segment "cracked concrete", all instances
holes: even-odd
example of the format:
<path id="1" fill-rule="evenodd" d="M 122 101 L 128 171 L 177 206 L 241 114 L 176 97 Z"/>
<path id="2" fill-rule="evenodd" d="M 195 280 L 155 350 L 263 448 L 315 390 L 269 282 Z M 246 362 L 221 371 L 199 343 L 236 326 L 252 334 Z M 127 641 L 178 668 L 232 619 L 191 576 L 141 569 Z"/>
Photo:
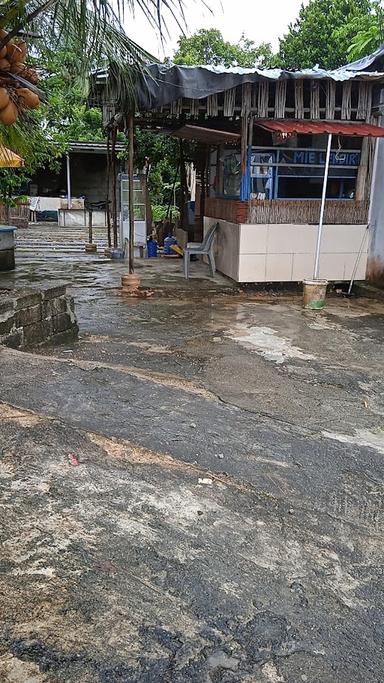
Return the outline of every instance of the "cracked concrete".
<path id="1" fill-rule="evenodd" d="M 24 247 L 15 274 L 0 276 L 0 287 L 33 281 L 60 279 L 69 263 L 81 334 L 79 342 L 25 353 L 2 348 L 0 397 L 1 577 L 0 680 L 6 683 L 188 683 L 378 683 L 382 681 L 383 598 L 382 552 L 384 472 L 383 461 L 383 306 L 373 301 L 333 299 L 323 313 L 307 313 L 294 298 L 265 301 L 202 277 L 184 285 L 177 271 L 178 263 L 167 264 L 178 294 L 163 296 L 164 264 L 157 282 L 153 263 L 149 278 L 156 292 L 149 301 L 125 300 L 116 292 L 122 265 L 66 252 L 35 254 Z M 257 344 L 243 342 L 251 335 Z M 145 279 L 147 264 L 140 264 Z"/>

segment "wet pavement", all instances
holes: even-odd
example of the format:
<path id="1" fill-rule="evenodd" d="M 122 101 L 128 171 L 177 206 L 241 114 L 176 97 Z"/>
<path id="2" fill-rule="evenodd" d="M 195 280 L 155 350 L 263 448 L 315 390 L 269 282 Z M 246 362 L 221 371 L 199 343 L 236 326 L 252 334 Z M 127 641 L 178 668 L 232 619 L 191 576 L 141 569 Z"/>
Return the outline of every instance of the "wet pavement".
<path id="1" fill-rule="evenodd" d="M 60 281 L 71 282 L 81 334 L 78 343 L 35 349 L 27 353 L 2 348 L 0 475 L 2 490 L 2 593 L 4 627 L 0 640 L 0 681 L 40 683 L 65 682 L 286 683 L 380 683 L 383 669 L 383 614 L 382 556 L 384 448 L 383 303 L 362 299 L 330 299 L 324 313 L 302 311 L 298 297 L 244 293 L 224 277 L 210 278 L 205 264 L 192 264 L 193 279 L 185 283 L 178 260 L 137 261 L 137 271 L 153 295 L 147 299 L 127 299 L 118 291 L 125 264 L 81 253 L 84 235 L 53 234 L 43 225 L 19 237 L 16 272 L 0 275 L 0 288 Z M 43 240 L 44 248 L 36 250 L 36 239 Z"/>

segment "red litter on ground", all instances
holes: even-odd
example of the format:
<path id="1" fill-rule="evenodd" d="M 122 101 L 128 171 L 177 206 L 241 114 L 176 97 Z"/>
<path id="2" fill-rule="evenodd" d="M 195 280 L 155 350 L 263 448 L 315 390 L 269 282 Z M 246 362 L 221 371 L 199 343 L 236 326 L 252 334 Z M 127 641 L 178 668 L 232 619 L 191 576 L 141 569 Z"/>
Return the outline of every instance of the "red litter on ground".
<path id="1" fill-rule="evenodd" d="M 77 457 L 73 453 L 69 453 L 68 456 L 69 462 L 74 466 L 79 466 L 80 464 L 80 463 Z"/>

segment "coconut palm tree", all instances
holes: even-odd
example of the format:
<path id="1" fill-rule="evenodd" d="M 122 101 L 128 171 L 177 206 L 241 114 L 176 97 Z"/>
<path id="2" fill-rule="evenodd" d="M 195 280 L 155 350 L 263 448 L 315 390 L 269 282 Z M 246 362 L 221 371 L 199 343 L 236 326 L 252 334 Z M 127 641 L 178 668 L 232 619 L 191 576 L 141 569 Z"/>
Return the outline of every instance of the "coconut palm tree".
<path id="1" fill-rule="evenodd" d="M 4 28 L 9 32 L 5 35 L 0 35 L 0 50 L 11 40 L 21 33 L 33 40 L 43 39 L 54 49 L 56 45 L 70 43 L 71 47 L 79 56 L 79 73 L 101 59 L 105 61 L 109 58 L 125 67 L 127 72 L 132 72 L 132 68 L 141 68 L 148 55 L 138 44 L 127 36 L 122 26 L 122 21 L 128 11 L 133 16 L 135 11 L 144 12 L 150 26 L 157 28 L 162 36 L 168 19 L 172 17 L 181 28 L 184 21 L 183 0 L 116 0 L 76 0 L 1 0 L 0 5 L 0 28 Z"/>
<path id="2" fill-rule="evenodd" d="M 144 12 L 150 26 L 155 27 L 162 36 L 167 29 L 167 22 L 171 17 L 181 28 L 184 21 L 183 0 L 0 0 L 0 91 L 3 84 L 10 90 L 11 102 L 8 126 L 0 125 L 0 141 L 12 145 L 13 149 L 22 152 L 23 145 L 28 145 L 29 140 L 25 133 L 34 123 L 29 106 L 19 106 L 37 95 L 41 98 L 45 96 L 39 89 L 34 70 L 28 67 L 28 58 L 23 53 L 21 68 L 12 63 L 10 68 L 2 66 L 9 57 L 10 48 L 14 49 L 14 41 L 23 51 L 23 39 L 29 44 L 29 54 L 37 60 L 41 48 L 52 51 L 69 49 L 76 57 L 77 68 L 72 77 L 83 84 L 85 95 L 89 76 L 92 70 L 107 67 L 121 103 L 132 102 L 135 79 L 144 72 L 147 63 L 154 60 L 139 44 L 127 36 L 123 28 L 123 22 L 127 13 L 133 17 L 135 11 Z M 20 88 L 23 89 L 25 100 L 19 98 Z M 28 90 L 35 94 L 28 97 Z"/>

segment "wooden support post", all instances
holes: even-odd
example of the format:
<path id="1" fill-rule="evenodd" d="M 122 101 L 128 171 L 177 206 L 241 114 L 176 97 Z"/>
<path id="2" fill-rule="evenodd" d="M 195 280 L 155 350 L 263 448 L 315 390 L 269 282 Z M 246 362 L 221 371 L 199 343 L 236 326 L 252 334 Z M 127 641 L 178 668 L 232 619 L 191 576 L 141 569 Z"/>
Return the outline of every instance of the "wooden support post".
<path id="1" fill-rule="evenodd" d="M 112 213 L 113 235 L 113 245 L 116 249 L 118 245 L 117 214 L 117 178 L 116 149 L 117 128 L 114 126 L 111 133 L 111 156 L 112 178 Z"/>
<path id="2" fill-rule="evenodd" d="M 219 196 L 223 194 L 223 180 L 224 176 L 223 151 L 223 146 L 218 144 L 217 149 L 217 158 L 216 171 L 215 188 L 214 186 L 216 196 Z"/>
<path id="3" fill-rule="evenodd" d="M 180 227 L 183 229 L 188 229 L 187 213 L 186 208 L 187 197 L 188 193 L 187 184 L 187 178 L 186 173 L 184 152 L 183 141 L 182 139 L 179 140 L 180 160 L 179 164 L 180 166 Z"/>
<path id="4" fill-rule="evenodd" d="M 366 198 L 367 194 L 367 189 L 366 185 L 367 183 L 368 169 L 369 151 L 369 147 L 370 143 L 369 138 L 365 137 L 363 140 L 361 149 L 360 164 L 357 175 L 356 186 L 356 190 L 355 197 L 356 201 L 360 201 Z"/>
<path id="5" fill-rule="evenodd" d="M 70 159 L 69 152 L 66 156 L 66 162 L 67 184 L 67 209 L 71 209 L 72 202 L 71 187 L 71 174 Z"/>
<path id="6" fill-rule="evenodd" d="M 90 208 L 88 213 L 89 217 L 88 225 L 89 231 L 89 244 L 92 244 L 93 240 L 93 220 L 92 211 Z"/>
<path id="7" fill-rule="evenodd" d="M 107 232 L 108 248 L 110 249 L 112 245 L 111 234 L 111 223 L 110 200 L 110 181 L 111 167 L 110 144 L 110 132 L 108 129 L 107 136 L 107 179 L 106 187 L 107 185 L 106 204 L 106 212 L 107 228 Z"/>
<path id="8" fill-rule="evenodd" d="M 129 269 L 130 274 L 134 273 L 134 176 L 134 116 L 132 112 L 129 116 L 128 127 L 128 140 L 129 144 L 128 157 L 128 169 L 129 201 L 129 251 L 128 253 Z"/>

